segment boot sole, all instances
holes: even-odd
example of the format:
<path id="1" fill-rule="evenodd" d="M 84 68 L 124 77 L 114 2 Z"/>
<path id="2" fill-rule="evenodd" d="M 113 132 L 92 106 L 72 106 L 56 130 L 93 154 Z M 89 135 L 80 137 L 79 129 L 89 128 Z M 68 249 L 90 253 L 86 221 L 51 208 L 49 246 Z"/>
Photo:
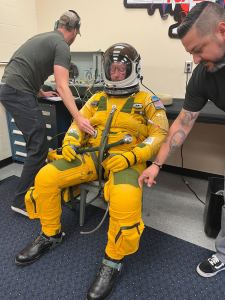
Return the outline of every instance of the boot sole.
<path id="1" fill-rule="evenodd" d="M 220 272 L 225 271 L 225 270 L 224 268 L 213 273 L 206 273 L 200 270 L 199 265 L 198 265 L 196 269 L 197 273 L 201 276 L 205 278 L 209 278 L 214 276 L 218 274 Z"/>
<path id="2" fill-rule="evenodd" d="M 11 206 L 11 209 L 15 212 L 27 217 L 28 217 L 28 213 L 24 210 L 13 206 Z"/>

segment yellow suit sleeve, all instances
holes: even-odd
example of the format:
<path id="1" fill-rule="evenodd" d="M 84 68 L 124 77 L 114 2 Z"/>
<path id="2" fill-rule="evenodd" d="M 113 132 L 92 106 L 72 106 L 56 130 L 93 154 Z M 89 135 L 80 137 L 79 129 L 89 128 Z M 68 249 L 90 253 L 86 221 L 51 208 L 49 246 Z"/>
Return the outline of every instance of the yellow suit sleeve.
<path id="1" fill-rule="evenodd" d="M 75 122 L 76 121 L 73 121 L 66 134 L 63 141 L 63 148 L 66 145 L 70 144 L 71 145 L 80 146 L 83 138 L 84 133 L 81 131 Z"/>
<path id="2" fill-rule="evenodd" d="M 159 101 L 156 106 L 153 102 L 151 96 L 148 96 L 145 102 L 145 113 L 147 120 L 148 125 L 147 126 L 148 137 L 141 143 L 135 147 L 132 151 L 136 156 L 137 163 L 145 162 L 151 159 L 156 155 L 160 148 L 167 135 L 169 126 L 168 121 L 165 110 L 163 104 Z"/>

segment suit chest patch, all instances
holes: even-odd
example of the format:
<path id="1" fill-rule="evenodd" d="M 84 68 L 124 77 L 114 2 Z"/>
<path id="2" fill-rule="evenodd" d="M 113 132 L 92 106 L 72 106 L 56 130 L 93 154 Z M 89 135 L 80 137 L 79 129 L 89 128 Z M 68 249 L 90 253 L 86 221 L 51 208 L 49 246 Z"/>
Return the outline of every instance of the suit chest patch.
<path id="1" fill-rule="evenodd" d="M 134 103 L 133 106 L 133 108 L 138 109 L 142 109 L 143 108 L 143 104 L 139 103 Z"/>

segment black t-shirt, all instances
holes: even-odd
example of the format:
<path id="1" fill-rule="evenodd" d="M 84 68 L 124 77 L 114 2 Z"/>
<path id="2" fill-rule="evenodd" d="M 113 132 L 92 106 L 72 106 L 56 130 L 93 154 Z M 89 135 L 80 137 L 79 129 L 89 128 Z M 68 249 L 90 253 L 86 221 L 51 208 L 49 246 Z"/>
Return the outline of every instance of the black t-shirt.
<path id="1" fill-rule="evenodd" d="M 63 36 L 58 30 L 50 32 L 39 34 L 31 38 L 22 45 L 13 55 L 5 69 L 2 79 L 2 82 L 6 83 L 10 86 L 21 91 L 36 94 L 40 89 L 44 82 L 53 72 L 54 65 L 59 65 L 64 67 L 69 70 L 70 64 L 70 49 Z"/>
<path id="2" fill-rule="evenodd" d="M 197 112 L 201 110 L 209 99 L 219 108 L 225 111 L 225 67 L 215 72 L 208 72 L 205 66 L 200 63 L 195 69 L 189 81 L 186 91 L 185 99 L 183 107 L 186 110 L 194 112 Z"/>

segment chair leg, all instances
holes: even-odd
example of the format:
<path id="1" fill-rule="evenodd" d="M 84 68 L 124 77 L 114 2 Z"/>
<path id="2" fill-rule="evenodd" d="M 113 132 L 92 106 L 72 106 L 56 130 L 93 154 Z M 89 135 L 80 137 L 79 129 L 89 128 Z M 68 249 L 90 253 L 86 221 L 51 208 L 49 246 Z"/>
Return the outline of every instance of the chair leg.
<path id="1" fill-rule="evenodd" d="M 86 202 L 87 196 L 88 191 L 84 189 L 81 189 L 80 198 L 80 217 L 79 222 L 81 227 L 82 226 L 84 225 L 85 213 Z"/>

